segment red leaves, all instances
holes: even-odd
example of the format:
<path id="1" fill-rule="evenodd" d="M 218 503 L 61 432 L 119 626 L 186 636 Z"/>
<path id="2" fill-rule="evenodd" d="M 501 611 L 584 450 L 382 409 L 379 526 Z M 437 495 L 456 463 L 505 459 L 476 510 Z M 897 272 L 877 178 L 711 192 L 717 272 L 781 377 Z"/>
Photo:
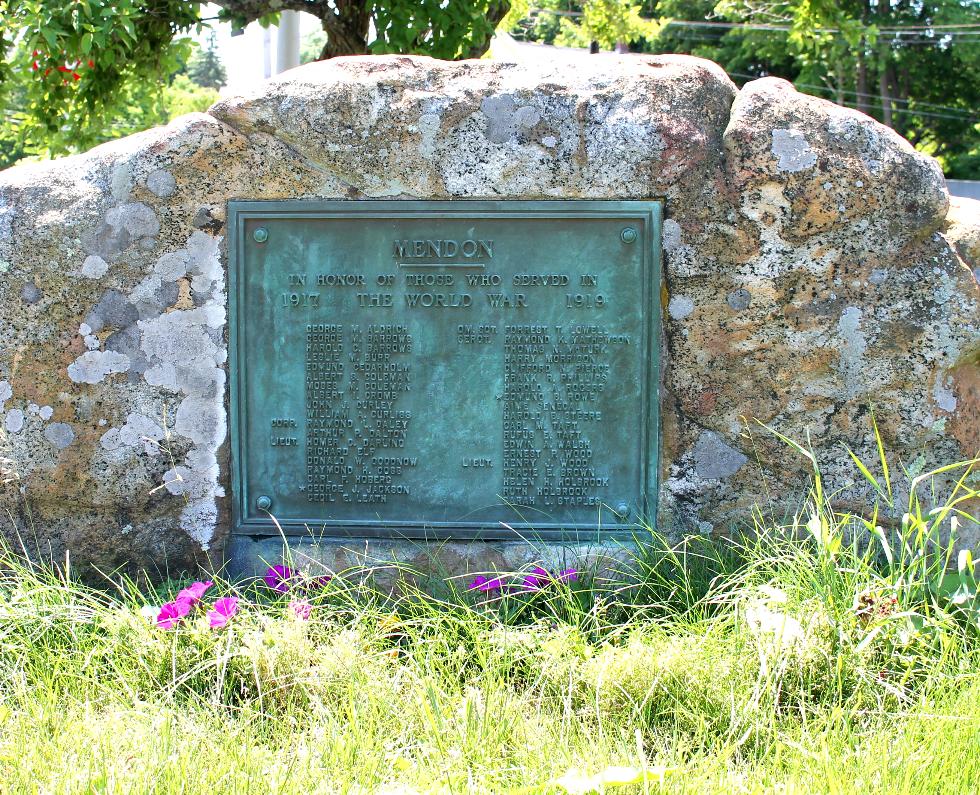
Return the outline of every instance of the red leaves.
<path id="1" fill-rule="evenodd" d="M 84 62 L 80 58 L 73 61 L 64 61 L 56 66 L 44 68 L 43 77 L 48 77 L 54 68 L 65 76 L 61 82 L 65 85 L 69 84 L 68 75 L 71 75 L 71 81 L 80 81 L 82 77 L 79 70 L 86 66 L 89 68 L 95 68 L 95 62 L 92 58 Z M 33 58 L 30 71 L 37 72 L 41 70 L 41 60 L 46 60 L 47 56 L 43 51 L 37 50 L 33 50 L 32 54 Z"/>

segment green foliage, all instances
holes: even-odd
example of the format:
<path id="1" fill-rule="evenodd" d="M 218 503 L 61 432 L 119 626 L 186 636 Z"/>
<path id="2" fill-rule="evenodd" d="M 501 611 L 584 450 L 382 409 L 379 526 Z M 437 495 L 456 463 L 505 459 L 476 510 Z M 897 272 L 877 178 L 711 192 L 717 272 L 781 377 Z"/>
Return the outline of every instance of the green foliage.
<path id="1" fill-rule="evenodd" d="M 468 0 L 464 2 L 445 2 L 441 0 L 416 0 L 412 3 L 401 0 L 390 0 L 373 6 L 373 19 L 377 38 L 370 46 L 370 52 L 376 54 L 399 53 L 416 53 L 444 59 L 454 59 L 471 56 L 475 51 L 482 52 L 497 25 L 490 11 L 503 4 L 496 0 Z"/>
<path id="2" fill-rule="evenodd" d="M 792 61 L 790 71 L 776 74 L 793 80 L 798 87 L 871 114 L 904 135 L 920 149 L 941 159 L 948 172 L 956 159 L 980 145 L 977 110 L 980 105 L 980 42 L 975 34 L 980 23 L 980 6 L 959 0 L 928 0 L 922 3 L 870 4 L 863 1 L 784 0 L 762 13 L 748 0 L 724 0 L 716 6 L 716 13 L 736 23 L 790 22 L 788 32 L 768 31 L 768 38 L 778 41 Z M 741 31 L 731 31 L 730 35 L 743 35 Z M 749 74 L 765 74 L 762 69 Z"/>
<path id="3" fill-rule="evenodd" d="M 105 140 L 140 129 L 169 114 L 161 109 L 174 102 L 163 95 L 171 77 L 183 68 L 191 54 L 191 42 L 182 34 L 203 28 L 201 0 L 0 0 L 0 130 L 0 164 L 9 163 L 24 153 L 46 155 L 80 151 Z M 447 58 L 476 56 L 484 52 L 497 21 L 509 8 L 508 0 L 462 0 L 453 2 L 393 0 L 370 4 L 365 0 L 343 4 L 344 14 L 329 2 L 285 3 L 275 0 L 221 0 L 218 18 L 244 25 L 253 20 L 272 25 L 284 6 L 320 14 L 335 54 L 412 52 Z M 212 44 L 204 53 L 196 52 L 187 69 L 191 79 L 205 88 L 219 88 L 227 78 Z M 204 102 L 183 97 L 178 104 L 198 107 Z M 371 21 L 378 37 L 373 43 L 367 41 Z"/>
<path id="4" fill-rule="evenodd" d="M 948 153 L 941 158 L 946 176 L 951 179 L 977 179 L 980 174 L 980 123 L 974 127 L 969 139 L 975 142 L 967 150 Z"/>
<path id="5" fill-rule="evenodd" d="M 171 80 L 143 91 L 136 90 L 134 86 L 126 86 L 118 104 L 125 109 L 119 121 L 101 128 L 97 134 L 93 134 L 86 140 L 92 145 L 124 136 L 166 123 L 180 116 L 194 112 L 204 112 L 218 100 L 218 92 L 213 89 L 204 88 L 191 81 L 185 74 L 177 74 Z M 0 168 L 6 167 L 26 156 L 51 154 L 51 150 L 32 146 L 24 141 L 21 135 L 23 129 L 16 126 L 0 125 Z"/>
<path id="6" fill-rule="evenodd" d="M 627 44 L 645 39 L 652 39 L 656 34 L 659 27 L 655 21 L 641 16 L 641 4 L 632 0 L 590 0 L 584 4 L 581 18 L 574 22 L 568 17 L 561 17 L 560 22 L 560 31 L 555 39 L 555 43 L 561 46 L 589 46 L 592 41 L 598 42 L 601 49 L 612 49 L 619 43 Z"/>
<path id="7" fill-rule="evenodd" d="M 517 39 L 548 44 L 553 44 L 560 31 L 560 21 L 562 17 L 556 12 L 563 10 L 568 3 L 564 0 L 541 0 L 531 5 L 530 0 L 512 3 L 511 9 L 501 23 L 501 28 L 509 32 Z"/>
<path id="8" fill-rule="evenodd" d="M 217 90 L 200 86 L 186 75 L 177 75 L 170 84 L 165 87 L 162 93 L 162 114 L 157 117 L 158 121 L 152 122 L 148 126 L 165 123 L 179 116 L 194 112 L 204 112 L 219 99 Z"/>
<path id="9" fill-rule="evenodd" d="M 869 4 L 861 0 L 782 0 L 761 6 L 750 0 L 654 0 L 630 3 L 626 0 L 541 0 L 516 20 L 516 10 L 507 21 L 516 38 L 585 48 L 594 39 L 607 48 L 617 41 L 628 41 L 634 51 L 692 54 L 719 62 L 738 83 L 769 75 L 790 79 L 798 89 L 865 112 L 894 128 L 922 151 L 939 159 L 949 177 L 980 178 L 980 42 L 980 5 L 960 0 L 930 0 L 924 3 Z"/>
<path id="10" fill-rule="evenodd" d="M 207 50 L 196 48 L 188 64 L 187 73 L 191 80 L 202 88 L 219 89 L 227 83 L 227 73 L 218 55 L 215 35 L 213 31 L 209 38 Z"/>
<path id="11" fill-rule="evenodd" d="M 320 57 L 327 40 L 326 34 L 320 29 L 310 31 L 302 37 L 300 48 L 300 64 L 306 64 L 318 60 Z"/>
<path id="12" fill-rule="evenodd" d="M 160 84 L 160 75 L 172 74 L 188 56 L 188 40 L 174 38 L 175 31 L 187 29 L 197 21 L 198 3 L 175 0 L 157 0 L 151 10 L 135 0 L 75 0 L 71 2 L 46 2 L 42 0 L 5 0 L 0 6 L 0 46 L 7 56 L 0 62 L 0 105 L 7 125 L 17 126 L 17 138 L 27 150 L 61 152 L 86 148 L 107 138 L 105 127 L 113 120 L 122 120 L 137 98 Z"/>

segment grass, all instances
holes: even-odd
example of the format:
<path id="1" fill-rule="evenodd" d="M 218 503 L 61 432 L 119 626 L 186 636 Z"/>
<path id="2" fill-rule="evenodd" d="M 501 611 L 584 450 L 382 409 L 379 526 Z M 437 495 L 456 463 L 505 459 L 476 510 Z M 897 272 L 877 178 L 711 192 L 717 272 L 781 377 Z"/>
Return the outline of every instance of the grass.
<path id="1" fill-rule="evenodd" d="M 175 630 L 158 629 L 140 610 L 168 599 L 185 583 L 167 583 L 156 593 L 143 593 L 126 580 L 98 590 L 5 552 L 0 569 L 0 792 L 490 792 L 797 792 L 964 793 L 980 791 L 980 607 L 973 559 L 954 553 L 949 530 L 977 520 L 968 514 L 972 463 L 951 468 L 952 484 L 936 509 L 916 496 L 932 479 L 912 484 L 899 526 L 886 532 L 875 518 L 835 513 L 815 468 L 813 489 L 799 515 L 780 527 L 762 521 L 727 543 L 694 538 L 672 546 L 648 527 L 622 573 L 581 572 L 577 582 L 549 584 L 538 591 L 478 592 L 454 580 L 417 587 L 407 575 L 394 590 L 375 587 L 369 571 L 343 572 L 315 590 L 293 579 L 291 593 L 279 596 L 260 583 L 217 582 L 205 598 L 235 594 L 243 606 L 224 630 L 212 630 L 200 609 Z M 878 472 L 880 509 L 896 511 L 889 478 Z M 313 605 L 308 622 L 294 615 L 288 601 L 303 596 Z"/>

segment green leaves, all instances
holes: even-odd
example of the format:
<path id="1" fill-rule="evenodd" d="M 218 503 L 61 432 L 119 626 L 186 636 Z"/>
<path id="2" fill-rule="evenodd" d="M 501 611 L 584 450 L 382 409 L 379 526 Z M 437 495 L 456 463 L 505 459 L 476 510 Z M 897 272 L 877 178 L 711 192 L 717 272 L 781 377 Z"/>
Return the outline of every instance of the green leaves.
<path id="1" fill-rule="evenodd" d="M 962 620 L 975 632 L 980 633 L 980 578 L 978 578 L 977 567 L 970 550 L 964 549 L 957 554 L 957 571 L 944 570 L 931 582 L 931 587 L 940 607 L 945 609 Z"/>
<path id="2" fill-rule="evenodd" d="M 0 38 L 6 50 L 5 67 L 0 73 L 0 103 L 5 131 L 29 151 L 42 154 L 59 154 L 83 149 L 112 137 L 142 128 L 132 122 L 146 115 L 132 112 L 133 104 L 159 105 L 162 90 L 186 53 L 187 44 L 174 38 L 176 32 L 187 29 L 198 20 L 200 3 L 165 0 L 144 4 L 133 0 L 16 0 L 6 3 L 0 19 Z"/>
<path id="3" fill-rule="evenodd" d="M 655 38 L 660 27 L 656 20 L 641 16 L 643 4 L 634 0 L 590 0 L 582 5 L 581 21 L 574 22 L 568 17 L 560 18 L 560 33 L 555 41 L 562 46 L 588 47 L 592 41 L 597 41 L 602 49 L 611 49 L 620 43 L 626 43 Z"/>
<path id="4" fill-rule="evenodd" d="M 83 150 L 101 142 L 166 120 L 164 89 L 187 60 L 189 49 L 181 34 L 201 27 L 203 0 L 0 0 L 0 47 L 6 56 L 0 60 L 0 161 L 27 153 L 54 155 Z M 342 6 L 348 17 L 372 16 L 377 37 L 369 49 L 375 53 L 418 53 L 446 59 L 480 56 L 486 49 L 498 21 L 509 11 L 509 0 L 351 0 Z M 250 2 L 220 2 L 219 18 L 242 25 L 254 19 L 264 26 L 276 23 L 283 4 L 274 0 Z M 212 89 L 224 81 L 223 70 L 213 57 L 191 77 Z M 335 8 L 319 2 L 307 8 L 339 20 Z M 356 36 L 348 43 L 357 51 L 364 43 Z"/>
<path id="5" fill-rule="evenodd" d="M 397 53 L 416 53 L 446 59 L 467 57 L 485 50 L 497 22 L 509 8 L 509 3 L 496 0 L 418 0 L 382 0 L 373 6 L 374 22 L 377 38 L 369 47 L 374 54 Z"/>

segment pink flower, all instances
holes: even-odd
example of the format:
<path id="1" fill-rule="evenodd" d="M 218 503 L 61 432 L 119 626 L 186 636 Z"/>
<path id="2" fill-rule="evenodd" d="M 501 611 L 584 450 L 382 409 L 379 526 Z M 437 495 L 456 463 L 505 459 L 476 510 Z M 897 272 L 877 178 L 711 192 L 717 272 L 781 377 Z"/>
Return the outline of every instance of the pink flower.
<path id="1" fill-rule="evenodd" d="M 310 617 L 312 609 L 312 605 L 308 601 L 302 600 L 294 600 L 289 603 L 289 609 L 291 613 L 301 620 L 308 621 Z"/>
<path id="2" fill-rule="evenodd" d="M 205 582 L 198 581 L 183 589 L 178 593 L 177 600 L 186 599 L 191 602 L 192 605 L 200 602 L 207 590 L 213 586 L 213 582 L 209 581 Z"/>
<path id="3" fill-rule="evenodd" d="M 295 576 L 295 572 L 284 565 L 277 565 L 269 568 L 264 576 L 264 582 L 270 589 L 278 593 L 286 593 L 290 587 L 289 581 Z"/>
<path id="4" fill-rule="evenodd" d="M 478 590 L 483 592 L 502 591 L 504 588 L 504 583 L 502 578 L 498 577 L 490 579 L 482 575 L 477 575 L 468 587 L 469 590 Z"/>
<path id="5" fill-rule="evenodd" d="M 238 611 L 238 599 L 235 597 L 224 597 L 216 600 L 212 608 L 207 614 L 211 628 L 216 629 L 223 628 Z"/>
<path id="6" fill-rule="evenodd" d="M 532 569 L 531 573 L 524 578 L 523 585 L 526 590 L 534 591 L 538 591 L 554 582 L 561 583 L 573 582 L 578 580 L 577 569 L 571 568 L 561 571 L 558 575 L 553 577 L 548 571 L 537 566 Z"/>
<path id="7" fill-rule="evenodd" d="M 548 572 L 542 568 L 537 566 L 532 569 L 531 573 L 524 578 L 523 584 L 525 589 L 530 590 L 538 590 L 548 584 L 551 578 Z"/>
<path id="8" fill-rule="evenodd" d="M 157 626 L 164 629 L 171 629 L 177 626 L 182 620 L 192 609 L 193 603 L 187 599 L 178 598 L 177 600 L 164 604 L 161 608 L 157 616 L 156 621 Z"/>

